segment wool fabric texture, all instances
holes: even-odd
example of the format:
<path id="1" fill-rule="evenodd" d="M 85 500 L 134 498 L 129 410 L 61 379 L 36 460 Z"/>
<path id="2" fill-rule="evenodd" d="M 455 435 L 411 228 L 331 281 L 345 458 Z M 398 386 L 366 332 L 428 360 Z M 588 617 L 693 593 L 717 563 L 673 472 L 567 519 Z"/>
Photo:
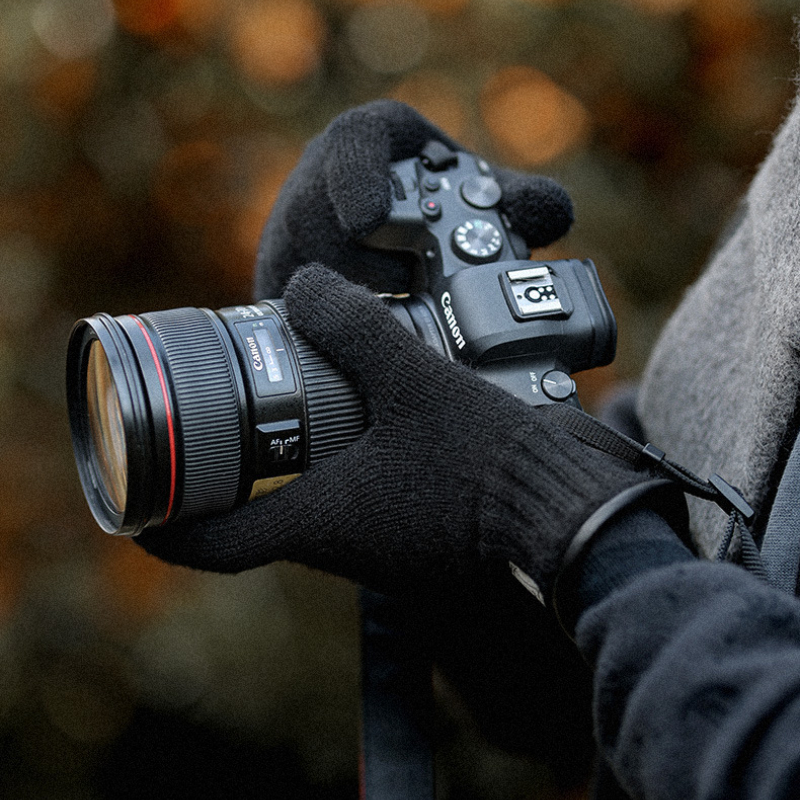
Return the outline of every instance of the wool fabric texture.
<path id="1" fill-rule="evenodd" d="M 798 429 L 798 399 L 800 387 L 800 105 L 796 103 L 747 193 L 738 225 L 713 258 L 706 272 L 690 289 L 663 332 L 653 352 L 641 385 L 638 412 L 647 436 L 674 459 L 701 476 L 717 472 L 739 488 L 757 512 L 755 532 L 763 532 L 774 495 Z M 700 551 L 712 556 L 720 543 L 727 520 L 711 504 L 689 498 L 693 535 Z"/>
<path id="2" fill-rule="evenodd" d="M 417 156 L 429 140 L 437 140 L 455 151 L 464 149 L 406 104 L 382 99 L 345 112 L 334 120 L 324 132 L 310 142 L 296 168 L 286 180 L 263 231 L 257 258 L 255 292 L 257 300 L 281 295 L 293 271 L 310 262 L 319 262 L 378 292 L 404 292 L 412 289 L 413 260 L 402 254 L 383 252 L 360 245 L 360 241 L 387 220 L 391 206 L 390 163 Z M 513 228 L 531 248 L 544 246 L 563 236 L 574 221 L 571 201 L 563 187 L 548 178 L 495 168 L 494 174 L 504 194 L 498 208 L 506 214 Z"/>
<path id="3" fill-rule="evenodd" d="M 317 464 L 282 490 L 221 517 L 145 531 L 139 538 L 140 544 L 166 561 L 219 572 L 236 572 L 277 560 L 299 561 L 391 594 L 426 593 L 471 582 L 499 563 L 514 562 L 532 577 L 548 597 L 568 544 L 593 511 L 628 487 L 653 479 L 649 469 L 638 469 L 581 443 L 555 423 L 546 407 L 533 408 L 480 378 L 471 368 L 445 360 L 401 327 L 382 302 L 366 290 L 317 265 L 300 272 L 290 283 L 284 298 L 294 327 L 353 380 L 363 396 L 369 419 L 367 431 L 353 446 Z"/>
<path id="4" fill-rule="evenodd" d="M 767 586 L 736 566 L 702 561 L 692 563 L 676 557 L 675 563 L 647 570 L 591 607 L 579 618 L 576 643 L 594 671 L 595 734 L 602 753 L 625 791 L 600 797 L 654 798 L 661 800 L 749 798 L 768 800 L 797 797 L 800 744 L 800 611 L 796 600 Z M 637 550 L 643 545 L 634 539 L 628 546 Z"/>

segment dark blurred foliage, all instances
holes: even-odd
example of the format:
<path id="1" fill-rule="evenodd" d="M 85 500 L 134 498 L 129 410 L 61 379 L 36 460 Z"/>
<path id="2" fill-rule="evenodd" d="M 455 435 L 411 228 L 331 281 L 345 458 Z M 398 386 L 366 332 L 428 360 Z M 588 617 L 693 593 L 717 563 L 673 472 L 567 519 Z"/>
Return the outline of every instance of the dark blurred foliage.
<path id="1" fill-rule="evenodd" d="M 64 404 L 63 361 L 71 321 L 99 310 L 117 313 L 191 305 L 217 307 L 249 298 L 253 258 L 261 224 L 305 141 L 345 108 L 383 95 L 408 101 L 462 142 L 497 161 L 558 176 L 575 199 L 578 220 L 572 233 L 550 252 L 595 259 L 621 325 L 617 366 L 586 375 L 580 389 L 589 402 L 616 380 L 636 377 L 664 318 L 704 260 L 767 149 L 792 95 L 796 58 L 790 0 L 418 0 L 411 2 L 323 0 L 4 0 L 0 14 L 0 685 L 0 794 L 9 797 L 353 797 L 357 756 L 357 624 L 353 589 L 342 582 L 283 566 L 229 579 L 164 567 L 131 544 L 100 534 L 85 507 L 72 460 Z M 453 774 L 442 778 L 442 797 L 550 797 L 555 790 L 545 765 L 519 760 L 485 743 L 454 700 L 446 723 Z"/>

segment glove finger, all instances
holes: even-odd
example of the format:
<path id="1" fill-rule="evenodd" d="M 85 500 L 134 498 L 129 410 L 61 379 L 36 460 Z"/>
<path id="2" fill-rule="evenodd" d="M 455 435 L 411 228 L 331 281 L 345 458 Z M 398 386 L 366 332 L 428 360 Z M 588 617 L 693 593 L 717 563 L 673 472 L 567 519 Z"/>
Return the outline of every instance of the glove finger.
<path id="1" fill-rule="evenodd" d="M 337 455 L 315 465 L 296 480 L 274 493 L 221 516 L 177 523 L 145 531 L 135 539 L 146 551 L 170 563 L 218 573 L 236 573 L 282 560 L 292 561 L 352 580 L 384 593 L 397 595 L 430 582 L 424 568 L 429 559 L 438 565 L 436 550 L 415 552 L 402 535 L 404 529 L 389 517 L 383 502 L 384 494 L 371 468 L 376 458 L 372 432 L 367 431 L 359 440 Z M 458 567 L 447 588 L 459 586 L 458 581 L 468 568 L 474 569 L 473 561 L 456 558 L 444 561 Z"/>
<path id="2" fill-rule="evenodd" d="M 311 265 L 295 275 L 287 288 L 284 298 L 292 322 L 302 334 L 339 364 L 342 370 L 368 391 L 367 396 L 374 414 L 389 401 L 398 383 L 408 384 L 408 374 L 419 372 L 430 359 L 438 358 L 435 353 L 404 329 L 381 301 L 364 288 L 350 283 L 338 274 L 317 265 Z M 394 378 L 400 374 L 405 379 L 399 382 Z"/>
<path id="3" fill-rule="evenodd" d="M 530 248 L 544 247 L 563 236 L 570 228 L 574 220 L 572 201 L 565 189 L 555 181 L 543 176 L 523 174 L 502 168 L 494 167 L 494 173 L 503 193 L 501 207 L 508 217 L 513 230 L 523 237 Z"/>
<path id="4" fill-rule="evenodd" d="M 430 139 L 436 139 L 455 149 L 461 148 L 411 107 L 397 101 L 379 100 L 344 113 L 331 123 L 324 136 L 327 148 L 324 170 L 330 197 L 343 230 L 350 237 L 358 240 L 375 230 L 386 220 L 391 206 L 389 175 L 391 162 L 416 156 Z"/>
<path id="5" fill-rule="evenodd" d="M 456 142 L 412 107 L 399 101 L 381 99 L 367 104 L 361 107 L 365 113 L 376 115 L 383 119 L 389 134 L 390 149 L 389 154 L 390 161 L 396 161 L 417 156 L 429 140 L 436 139 L 454 150 L 463 150 L 463 147 Z"/>
<path id="6" fill-rule="evenodd" d="M 180 521 L 157 528 L 146 529 L 133 540 L 148 552 L 169 563 L 220 573 L 236 573 L 281 560 L 288 560 L 304 563 L 341 574 L 341 569 L 333 556 L 347 547 L 340 520 L 352 518 L 352 513 L 342 513 L 343 494 L 335 490 L 349 481 L 354 469 L 364 472 L 364 463 L 369 463 L 370 433 L 366 434 L 345 452 L 319 463 L 292 482 L 271 494 L 244 505 L 226 514 L 197 520 Z"/>

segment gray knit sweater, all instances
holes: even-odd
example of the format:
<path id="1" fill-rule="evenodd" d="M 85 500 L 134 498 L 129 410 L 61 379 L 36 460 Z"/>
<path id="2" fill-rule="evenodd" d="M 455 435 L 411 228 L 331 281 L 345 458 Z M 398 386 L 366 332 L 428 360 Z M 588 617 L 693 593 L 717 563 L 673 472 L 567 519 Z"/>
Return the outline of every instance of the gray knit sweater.
<path id="1" fill-rule="evenodd" d="M 659 339 L 642 382 L 638 412 L 647 438 L 679 462 L 703 477 L 715 471 L 737 486 L 759 512 L 757 528 L 763 529 L 775 488 L 798 429 L 797 399 L 800 395 L 800 104 L 796 102 L 747 194 L 738 226 L 715 256 L 705 273 L 691 288 Z M 691 501 L 693 535 L 704 553 L 714 553 L 726 521 L 709 503 Z"/>

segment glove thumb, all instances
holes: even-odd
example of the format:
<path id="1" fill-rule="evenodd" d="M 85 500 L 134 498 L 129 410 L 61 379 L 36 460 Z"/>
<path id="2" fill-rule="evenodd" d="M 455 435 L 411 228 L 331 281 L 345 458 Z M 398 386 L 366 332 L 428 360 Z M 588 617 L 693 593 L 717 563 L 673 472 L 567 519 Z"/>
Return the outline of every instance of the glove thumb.
<path id="1" fill-rule="evenodd" d="M 527 245 L 531 248 L 543 247 L 561 238 L 570 228 L 574 220 L 574 214 L 571 200 L 565 189 L 555 181 L 543 176 L 521 174 L 495 166 L 494 173 L 503 193 L 501 207 L 508 217 L 512 229 L 524 238 Z"/>

